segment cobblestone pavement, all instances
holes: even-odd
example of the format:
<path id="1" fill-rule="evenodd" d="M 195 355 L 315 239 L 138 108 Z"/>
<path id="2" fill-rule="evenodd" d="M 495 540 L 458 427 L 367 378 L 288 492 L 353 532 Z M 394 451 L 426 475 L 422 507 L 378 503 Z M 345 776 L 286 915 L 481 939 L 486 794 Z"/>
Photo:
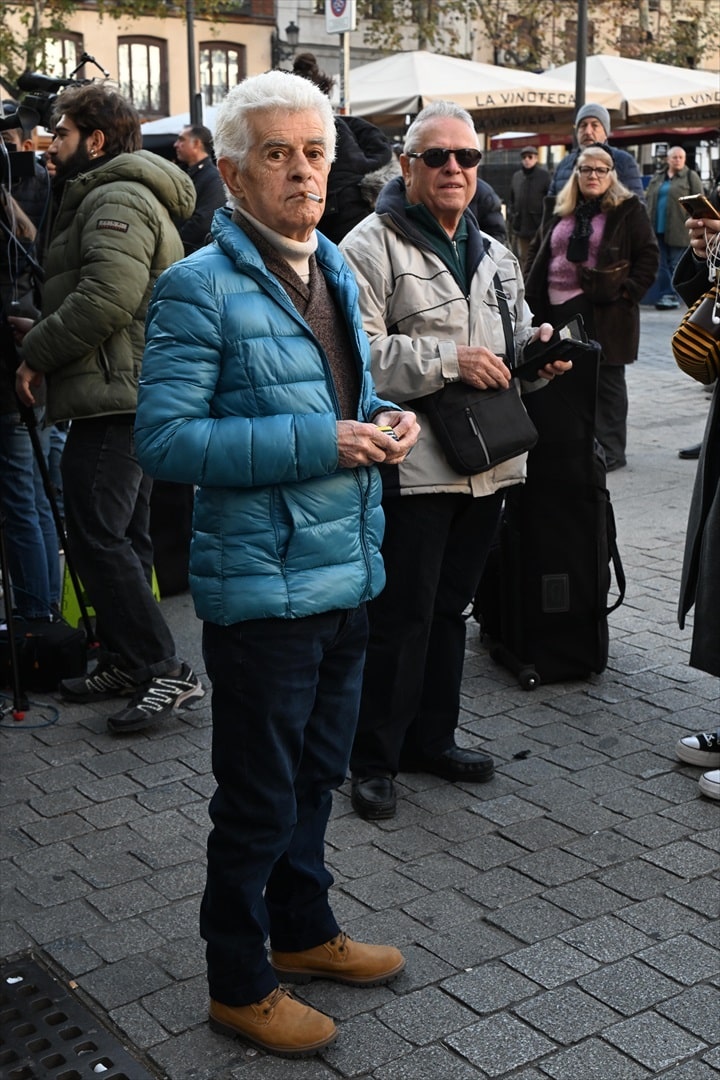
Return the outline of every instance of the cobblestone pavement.
<path id="1" fill-rule="evenodd" d="M 380 824 L 363 822 L 351 812 L 346 787 L 337 795 L 328 837 L 336 913 L 351 936 L 402 946 L 408 968 L 391 987 L 359 990 L 318 981 L 300 990 L 301 996 L 339 1020 L 340 1038 L 322 1057 L 294 1062 L 270 1057 L 208 1031 L 203 950 L 197 929 L 211 791 L 209 697 L 161 729 L 120 739 L 108 735 L 104 719 L 113 705 L 61 707 L 55 724 L 37 727 L 40 710 L 1 729 L 2 912 L 0 956 L 39 949 L 159 1074 L 173 1080 L 329 1080 L 340 1076 L 384 1080 L 586 1080 L 709 1079 L 720 1074 L 720 999 L 718 806 L 697 791 L 700 770 L 679 764 L 673 752 L 678 736 L 714 727 L 718 718 L 718 681 L 688 667 L 689 631 L 679 632 L 675 616 L 684 532 L 695 463 L 678 460 L 677 449 L 700 440 L 709 397 L 672 363 L 668 340 L 679 313 L 643 309 L 642 361 L 629 369 L 630 411 L 629 467 L 608 477 L 628 581 L 627 602 L 611 616 L 610 664 L 602 677 L 524 691 L 483 652 L 475 624 L 470 624 L 460 739 L 469 746 L 480 740 L 497 759 L 497 775 L 488 785 L 454 785 L 426 776 L 401 776 L 398 817 Z M 199 631 L 188 595 L 163 602 L 183 654 L 201 670 Z"/>

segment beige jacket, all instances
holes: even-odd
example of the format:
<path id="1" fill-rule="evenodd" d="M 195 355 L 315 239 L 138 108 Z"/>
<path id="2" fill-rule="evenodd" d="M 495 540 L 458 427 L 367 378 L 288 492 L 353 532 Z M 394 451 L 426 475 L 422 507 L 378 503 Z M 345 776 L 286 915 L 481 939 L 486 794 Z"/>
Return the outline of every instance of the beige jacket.
<path id="1" fill-rule="evenodd" d="M 363 324 L 370 338 L 373 376 L 380 395 L 417 411 L 421 427 L 420 440 L 398 470 L 396 483 L 390 475 L 384 476 L 388 494 L 399 486 L 400 494 L 461 493 L 483 496 L 524 480 L 526 455 L 518 456 L 488 471 L 468 477 L 453 471 L 415 400 L 440 389 L 448 381 L 458 381 L 457 344 L 483 346 L 502 356 L 507 350 L 492 278 L 498 273 L 508 299 L 517 350 L 532 337 L 532 315 L 524 299 L 524 288 L 519 265 L 513 253 L 468 221 L 468 260 L 476 263 L 469 296 L 465 295 L 452 273 L 404 211 L 405 201 L 404 183 L 400 177 L 384 187 L 374 213 L 356 226 L 339 245 L 358 281 Z"/>

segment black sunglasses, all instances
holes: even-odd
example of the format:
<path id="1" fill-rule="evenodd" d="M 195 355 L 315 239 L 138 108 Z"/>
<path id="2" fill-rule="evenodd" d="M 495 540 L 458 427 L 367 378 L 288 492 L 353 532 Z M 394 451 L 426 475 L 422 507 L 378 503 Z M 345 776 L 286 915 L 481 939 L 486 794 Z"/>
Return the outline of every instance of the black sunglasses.
<path id="1" fill-rule="evenodd" d="M 430 148 L 420 153 L 412 152 L 407 153 L 408 158 L 420 158 L 428 168 L 437 169 L 446 165 L 452 153 L 457 163 L 461 168 L 470 168 L 477 167 L 482 157 L 481 151 L 474 148 L 451 149 L 445 148 Z"/>

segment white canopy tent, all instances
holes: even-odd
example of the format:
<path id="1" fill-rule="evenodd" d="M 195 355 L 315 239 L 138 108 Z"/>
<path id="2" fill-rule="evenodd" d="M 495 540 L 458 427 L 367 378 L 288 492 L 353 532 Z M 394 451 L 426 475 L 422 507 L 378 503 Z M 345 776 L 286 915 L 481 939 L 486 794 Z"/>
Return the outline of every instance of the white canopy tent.
<path id="1" fill-rule="evenodd" d="M 622 100 L 622 116 L 628 123 L 639 124 L 676 119 L 680 124 L 698 120 L 720 121 L 720 73 L 688 69 L 602 54 L 586 58 L 586 100 L 606 105 L 602 99 L 596 96 L 598 89 L 619 95 Z M 556 86 L 558 82 L 575 87 L 576 66 L 573 61 L 538 77 Z"/>
<path id="2" fill-rule="evenodd" d="M 423 51 L 403 52 L 351 69 L 348 95 L 351 114 L 369 117 L 376 123 L 390 122 L 395 118 L 417 113 L 425 105 L 436 100 L 451 100 L 470 111 L 483 126 L 522 127 L 537 123 L 569 122 L 574 114 L 574 89 L 565 82 L 519 70 L 478 63 Z M 617 91 L 594 89 L 600 103 L 610 110 L 620 109 L 621 98 Z"/>
<path id="3" fill-rule="evenodd" d="M 141 131 L 143 135 L 178 135 L 183 128 L 191 123 L 189 111 L 146 122 L 141 125 Z M 203 118 L 202 122 L 213 134 L 218 106 L 205 106 L 203 110 Z"/>

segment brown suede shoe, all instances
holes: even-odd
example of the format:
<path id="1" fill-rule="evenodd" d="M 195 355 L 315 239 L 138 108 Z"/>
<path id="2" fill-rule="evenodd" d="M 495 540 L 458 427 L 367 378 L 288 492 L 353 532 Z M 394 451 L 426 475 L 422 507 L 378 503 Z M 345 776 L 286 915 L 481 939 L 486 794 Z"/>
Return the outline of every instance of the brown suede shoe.
<path id="1" fill-rule="evenodd" d="M 351 985 L 370 987 L 387 983 L 396 977 L 405 967 L 405 959 L 397 948 L 359 943 L 352 940 L 343 932 L 328 942 L 311 949 L 295 952 L 280 952 L 273 950 L 271 954 L 271 963 L 277 975 L 284 981 L 300 983 L 308 982 L 312 977 L 323 978 Z"/>
<path id="2" fill-rule="evenodd" d="M 337 1030 L 333 1020 L 320 1012 L 294 999 L 286 989 L 279 987 L 264 999 L 246 1006 L 228 1006 L 211 999 L 209 1010 L 209 1024 L 212 1030 L 232 1037 L 239 1036 L 253 1045 L 271 1053 L 288 1058 L 310 1057 L 333 1042 L 337 1036 Z"/>

